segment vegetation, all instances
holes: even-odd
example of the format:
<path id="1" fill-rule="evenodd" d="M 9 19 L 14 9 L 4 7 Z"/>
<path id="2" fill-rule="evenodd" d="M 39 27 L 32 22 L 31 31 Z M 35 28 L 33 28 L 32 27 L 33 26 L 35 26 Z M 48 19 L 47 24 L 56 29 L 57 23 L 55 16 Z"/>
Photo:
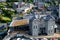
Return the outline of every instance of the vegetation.
<path id="1" fill-rule="evenodd" d="M 11 8 L 13 3 L 14 2 L 9 3 L 7 2 L 3 2 L 5 3 L 0 2 L 0 10 L 2 10 L 0 13 L 0 22 L 6 23 L 4 22 L 10 22 L 12 20 L 12 16 L 15 12 L 16 11 Z M 7 7 L 8 5 L 8 9 Z"/>
<path id="2" fill-rule="evenodd" d="M 14 4 L 14 1 L 20 1 L 18 0 L 7 0 L 7 2 L 0 2 L 0 22 L 10 22 L 12 20 L 12 16 L 15 16 L 16 11 L 12 9 L 12 5 Z M 56 3 L 57 6 L 60 2 L 60 1 L 56 1 L 54 2 L 45 2 L 45 6 L 47 6 L 53 3 Z M 28 2 L 32 3 L 34 1 L 32 0 L 23 0 L 24 2 Z M 22 16 L 22 14 L 19 15 Z"/>

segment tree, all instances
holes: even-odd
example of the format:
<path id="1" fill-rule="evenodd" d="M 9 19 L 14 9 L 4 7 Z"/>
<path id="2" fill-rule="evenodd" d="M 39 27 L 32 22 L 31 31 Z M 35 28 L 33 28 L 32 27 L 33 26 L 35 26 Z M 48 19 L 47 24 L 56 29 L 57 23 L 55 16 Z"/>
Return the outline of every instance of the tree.
<path id="1" fill-rule="evenodd" d="M 34 0 L 29 0 L 30 3 L 34 2 L 32 1 Z"/>
<path id="2" fill-rule="evenodd" d="M 27 2 L 27 0 L 23 0 L 23 2 Z"/>
<path id="3" fill-rule="evenodd" d="M 2 14 L 0 12 L 0 22 L 2 19 Z"/>
<path id="4" fill-rule="evenodd" d="M 8 3 L 10 2 L 5 2 L 7 3 L 7 7 L 10 8 L 12 8 L 12 5 L 15 3 L 13 2 Z"/>
<path id="5" fill-rule="evenodd" d="M 7 2 L 0 2 L 0 8 L 5 8 L 7 4 L 5 3 Z"/>

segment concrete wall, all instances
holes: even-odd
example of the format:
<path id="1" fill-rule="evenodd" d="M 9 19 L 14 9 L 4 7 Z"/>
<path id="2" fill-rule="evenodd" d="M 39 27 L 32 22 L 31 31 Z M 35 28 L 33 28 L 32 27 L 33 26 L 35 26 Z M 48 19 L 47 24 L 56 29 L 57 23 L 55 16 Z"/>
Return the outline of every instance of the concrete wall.
<path id="1" fill-rule="evenodd" d="M 48 22 L 47 33 L 49 35 L 54 35 L 54 21 L 53 20 L 49 20 Z"/>
<path id="2" fill-rule="evenodd" d="M 33 20 L 32 25 L 32 35 L 34 36 L 38 36 L 39 34 L 39 30 L 40 22 L 39 24 L 40 21 L 36 19 L 37 20 Z"/>
<path id="3" fill-rule="evenodd" d="M 60 17 L 60 3 L 59 5 L 59 19 Z"/>

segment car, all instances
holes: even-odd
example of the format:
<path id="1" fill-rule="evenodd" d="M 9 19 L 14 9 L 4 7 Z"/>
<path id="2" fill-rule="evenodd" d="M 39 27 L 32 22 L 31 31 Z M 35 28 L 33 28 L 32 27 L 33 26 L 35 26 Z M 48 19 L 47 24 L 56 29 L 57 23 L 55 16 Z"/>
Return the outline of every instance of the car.
<path id="1" fill-rule="evenodd" d="M 24 34 L 21 34 L 17 33 L 16 35 L 17 37 L 22 36 L 24 36 Z"/>
<path id="2" fill-rule="evenodd" d="M 40 40 L 49 40 L 47 38 L 43 38 Z"/>
<path id="3" fill-rule="evenodd" d="M 6 29 L 5 25 L 1 25 L 0 28 L 0 37 L 3 38 L 7 35 L 7 27 Z"/>
<path id="4" fill-rule="evenodd" d="M 31 40 L 40 40 L 38 38 L 34 38 Z"/>
<path id="5" fill-rule="evenodd" d="M 32 39 L 26 38 L 22 38 L 22 40 L 30 40 Z"/>
<path id="6" fill-rule="evenodd" d="M 21 40 L 21 38 L 17 38 L 17 40 Z M 15 39 L 14 38 L 14 40 L 15 40 Z"/>
<path id="7" fill-rule="evenodd" d="M 10 39 L 11 40 L 32 40 L 30 38 L 23 36 L 15 36 Z"/>

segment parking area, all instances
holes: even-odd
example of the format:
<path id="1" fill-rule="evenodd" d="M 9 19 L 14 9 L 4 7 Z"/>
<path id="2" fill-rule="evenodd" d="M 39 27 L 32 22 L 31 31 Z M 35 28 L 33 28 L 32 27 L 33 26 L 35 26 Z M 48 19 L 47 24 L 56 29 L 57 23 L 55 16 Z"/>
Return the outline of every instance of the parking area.
<path id="1" fill-rule="evenodd" d="M 24 34 L 26 36 L 32 38 L 60 38 L 60 33 L 54 33 L 54 35 L 50 36 L 46 35 L 48 36 L 45 35 L 33 36 L 26 34 L 26 32 L 24 31 L 14 31 L 12 32 L 11 33 L 11 34 L 16 33 Z"/>

